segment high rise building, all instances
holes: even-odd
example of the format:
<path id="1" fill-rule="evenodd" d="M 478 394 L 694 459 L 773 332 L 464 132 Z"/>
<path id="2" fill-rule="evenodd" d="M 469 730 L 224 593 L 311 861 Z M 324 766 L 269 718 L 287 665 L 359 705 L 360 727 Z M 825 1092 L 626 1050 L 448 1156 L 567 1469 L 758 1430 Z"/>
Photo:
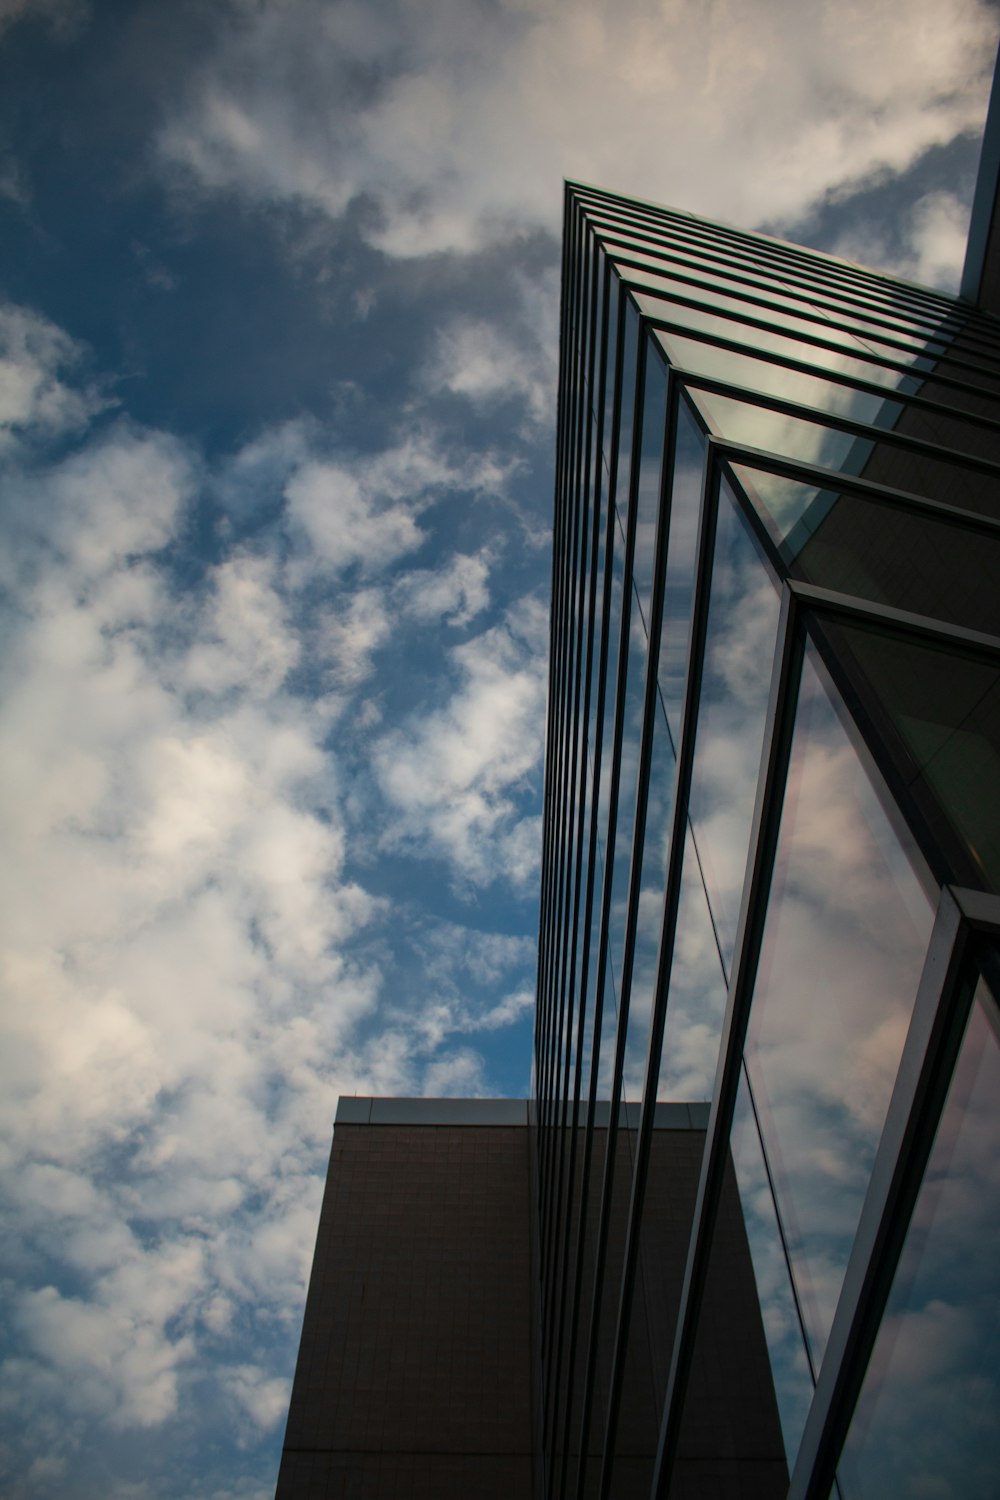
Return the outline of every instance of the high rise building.
<path id="1" fill-rule="evenodd" d="M 695 1500 L 993 1498 L 1000 1469 L 1000 1303 L 994 1265 L 1000 1215 L 1000 321 L 986 310 L 996 286 L 995 171 L 988 151 L 961 300 L 794 247 L 582 186 L 567 186 L 543 870 L 533 1101 L 342 1101 L 305 1323 L 278 1496 L 507 1495 Z"/>
<path id="2" fill-rule="evenodd" d="M 715 1283 L 725 1278 L 719 1204 L 733 1172 L 759 1297 L 787 1467 L 751 1493 L 802 1496 L 993 1496 L 1000 1467 L 1000 1325 L 991 1250 L 1000 1226 L 1000 968 L 1000 323 L 978 307 L 813 253 L 595 190 L 567 187 L 549 725 L 536 1059 L 543 1418 L 547 1495 L 747 1495 L 746 1471 L 731 1473 L 726 1410 L 710 1435 L 690 1406 Z M 649 1207 L 670 1197 L 655 1147 L 655 1110 L 676 1099 L 712 1101 L 681 1276 L 667 1293 Z M 650 1411 L 645 1441 L 636 1437 L 635 1404 Z M 702 1488 L 687 1488 L 684 1474 L 700 1455 Z"/>

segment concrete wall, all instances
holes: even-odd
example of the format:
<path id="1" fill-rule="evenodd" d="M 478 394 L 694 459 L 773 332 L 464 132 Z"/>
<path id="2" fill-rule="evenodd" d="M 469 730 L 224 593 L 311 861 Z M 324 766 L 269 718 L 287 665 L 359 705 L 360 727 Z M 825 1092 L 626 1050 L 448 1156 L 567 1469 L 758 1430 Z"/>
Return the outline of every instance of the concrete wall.
<path id="1" fill-rule="evenodd" d="M 507 1497 L 532 1495 L 529 1132 L 522 1124 L 349 1124 L 350 1108 L 338 1114 L 278 1484 L 277 1500 L 395 1497 Z M 505 1117 L 483 1100 L 478 1118 Z"/>

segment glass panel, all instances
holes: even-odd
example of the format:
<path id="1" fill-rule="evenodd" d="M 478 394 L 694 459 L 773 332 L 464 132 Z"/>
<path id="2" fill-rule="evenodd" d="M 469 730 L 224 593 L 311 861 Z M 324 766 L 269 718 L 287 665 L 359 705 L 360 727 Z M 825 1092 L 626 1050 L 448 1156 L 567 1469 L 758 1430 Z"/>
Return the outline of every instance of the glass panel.
<path id="1" fill-rule="evenodd" d="M 820 1365 L 887 1108 L 932 925 L 933 909 L 842 725 L 839 708 L 820 678 L 811 646 L 804 664 L 774 873 L 746 1045 L 747 1068 L 814 1363 Z"/>
<path id="2" fill-rule="evenodd" d="M 673 1495 L 724 1500 L 786 1500 L 789 1479 L 779 1415 L 752 1261 L 732 1163 L 727 1162 L 716 1223 L 712 1238 L 690 1372 L 684 1391 Z"/>
<path id="3" fill-rule="evenodd" d="M 648 624 L 655 557 L 655 533 L 659 499 L 667 398 L 667 375 L 662 356 L 651 340 L 647 340 L 640 463 L 638 482 L 638 506 L 633 581 L 639 604 L 641 628 L 648 637 Z"/>
<path id="4" fill-rule="evenodd" d="M 860 438 L 835 426 L 833 417 L 819 414 L 820 420 L 815 421 L 774 411 L 746 400 L 693 390 L 691 395 L 714 433 L 760 450 L 854 475 L 864 472 L 874 448 L 873 441 Z M 770 485 L 773 477 L 755 470 L 752 479 L 757 486 Z M 780 506 L 778 497 L 773 503 Z"/>
<path id="5" fill-rule="evenodd" d="M 995 1002 L 982 983 L 971 1011 L 964 1040 L 840 1468 L 844 1500 L 880 1500 L 888 1494 L 901 1500 L 996 1500 L 1000 1470 L 1000 1298 L 997 1291 L 996 1249 L 1000 1239 L 1000 1066 Z"/>
<path id="6" fill-rule="evenodd" d="M 587 401 L 591 414 L 595 418 L 599 404 L 597 391 L 591 387 L 600 381 L 600 345 L 603 316 L 605 257 L 599 246 L 594 241 L 593 251 L 596 275 L 589 283 L 590 291 L 588 299 L 591 303 L 592 309 L 586 364 Z"/>
<path id="7" fill-rule="evenodd" d="M 700 330 L 777 354 L 783 358 L 802 361 L 818 367 L 834 370 L 860 380 L 916 392 L 920 382 L 912 373 L 890 370 L 862 356 L 868 352 L 859 341 L 851 343 L 848 337 L 834 339 L 818 325 L 807 325 L 785 314 L 757 310 L 760 320 L 785 325 L 787 333 L 781 334 L 741 321 L 751 313 L 746 305 L 717 293 L 713 293 L 711 309 L 671 303 L 669 284 L 656 297 L 648 290 L 634 292 L 640 309 L 651 317 L 670 321 L 692 330 Z M 840 352 L 802 340 L 801 333 L 838 343 Z M 629 280 L 648 280 L 656 285 L 657 278 L 651 273 L 629 272 Z M 671 332 L 664 336 L 671 341 L 678 335 Z"/>
<path id="8" fill-rule="evenodd" d="M 853 658 L 854 668 L 867 680 L 869 711 L 884 718 L 886 712 L 903 745 L 895 750 L 901 773 L 913 794 L 923 801 L 926 814 L 940 825 L 942 812 L 948 821 L 940 836 L 952 844 L 948 855 L 966 864 L 954 877 L 1000 890 L 1000 660 L 976 657 L 883 631 L 840 624 L 829 629 L 830 640 Z"/>
<path id="9" fill-rule="evenodd" d="M 721 1029 L 726 1003 L 726 986 L 691 831 L 686 835 L 680 897 L 657 1095 L 660 1101 L 699 1101 L 710 1099 L 717 1066 Z"/>
<path id="10" fill-rule="evenodd" d="M 615 497 L 622 529 L 627 503 L 632 451 L 632 437 L 636 396 L 636 372 L 638 349 L 638 315 L 631 302 L 625 306 L 622 361 L 622 383 L 619 422 L 619 437 L 617 461 L 617 477 L 615 483 Z"/>
<path id="11" fill-rule="evenodd" d="M 814 1384 L 785 1250 L 745 1073 L 741 1071 L 731 1139 L 732 1151 L 770 1362 L 789 1471 L 793 1469 L 814 1389 Z"/>
<path id="12" fill-rule="evenodd" d="M 670 502 L 670 524 L 664 608 L 659 660 L 658 681 L 661 699 L 675 745 L 679 742 L 686 674 L 703 473 L 707 454 L 706 440 L 682 398 L 677 402 L 677 427 Z"/>
<path id="13" fill-rule="evenodd" d="M 959 520 L 901 508 L 863 496 L 825 489 L 734 465 L 734 471 L 745 484 L 793 576 L 826 588 L 988 632 L 999 628 L 996 581 L 1000 573 L 1000 535 Z"/>
<path id="14" fill-rule="evenodd" d="M 674 777 L 673 747 L 663 717 L 655 712 L 647 799 L 640 900 L 633 952 L 634 965 L 625 1053 L 624 1098 L 637 1103 L 640 1097 L 656 964 L 665 859 L 665 841 L 668 837 Z M 626 728 L 626 739 L 632 738 L 637 752 L 642 728 L 641 715 L 647 671 L 649 607 L 653 579 L 667 387 L 666 372 L 658 352 L 650 346 L 650 356 L 647 362 L 634 576 L 637 608 L 633 616 L 632 650 L 635 660 L 630 669 L 630 701 L 635 691 L 634 717 Z M 627 793 L 634 785 L 634 777 L 621 783 Z"/>
<path id="15" fill-rule="evenodd" d="M 780 606 L 780 597 L 727 484 L 720 487 L 718 519 L 690 811 L 720 950 L 727 973 L 731 965 L 757 785 Z"/>
<path id="16" fill-rule="evenodd" d="M 615 379 L 615 363 L 618 334 L 618 303 L 620 284 L 616 275 L 609 270 L 610 279 L 608 288 L 605 361 L 604 372 L 604 407 L 602 435 L 604 465 L 606 473 L 610 474 L 610 457 Z"/>
<path id="17" fill-rule="evenodd" d="M 973 473 L 958 453 L 953 460 L 933 460 L 881 442 L 872 443 L 818 424 L 763 411 L 749 404 L 727 400 L 715 416 L 726 429 L 725 435 L 780 456 L 801 460 L 936 501 L 941 504 L 989 516 L 998 515 L 996 483 L 989 475 Z M 812 534 L 840 494 L 836 473 L 830 474 L 828 483 L 815 485 L 768 473 L 765 469 L 736 463 L 731 466 L 778 544 L 804 524 Z M 719 406 L 721 397 L 708 396 L 706 411 Z M 801 545 L 794 537 L 789 545 Z"/>
<path id="18" fill-rule="evenodd" d="M 840 416 L 889 428 L 894 425 L 902 410 L 900 403 L 846 384 L 835 383 L 745 354 L 722 349 L 693 338 L 657 331 L 657 335 L 671 363 L 691 372 L 719 379 L 784 400 L 820 408 L 832 416 Z M 758 438 L 754 446 L 764 446 Z"/>
<path id="19" fill-rule="evenodd" d="M 665 721 L 658 712 L 655 717 L 639 905 L 634 944 L 634 964 L 625 1060 L 624 1097 L 635 1104 L 641 1099 L 656 975 L 675 781 L 675 757 Z"/>
<path id="20" fill-rule="evenodd" d="M 835 261 L 828 261 L 775 243 L 757 242 L 741 234 L 721 231 L 718 226 L 698 225 L 673 216 L 640 220 L 630 215 L 628 221 L 595 203 L 589 215 L 599 224 L 614 256 L 616 246 L 624 246 L 630 255 L 634 248 L 654 248 L 673 253 L 686 266 L 695 265 L 793 292 L 818 307 L 826 308 L 836 319 L 853 320 L 863 333 L 873 325 L 889 324 L 899 337 L 927 338 L 960 328 L 960 319 L 947 301 Z"/>

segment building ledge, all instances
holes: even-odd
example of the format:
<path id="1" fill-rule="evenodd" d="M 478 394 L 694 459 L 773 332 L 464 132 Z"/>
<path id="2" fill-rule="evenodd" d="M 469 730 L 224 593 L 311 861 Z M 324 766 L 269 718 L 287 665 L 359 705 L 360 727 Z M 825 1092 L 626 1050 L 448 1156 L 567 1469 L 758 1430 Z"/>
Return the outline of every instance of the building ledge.
<path id="1" fill-rule="evenodd" d="M 497 1127 L 526 1126 L 533 1121 L 533 1103 L 526 1099 L 495 1098 L 385 1098 L 340 1096 L 335 1119 L 335 1126 L 373 1125 L 444 1127 L 453 1126 Z M 707 1129 L 709 1111 L 708 1103 L 657 1103 L 654 1124 L 655 1129 Z M 639 1105 L 621 1103 L 619 1115 L 620 1127 L 636 1129 L 639 1122 Z M 609 1101 L 598 1101 L 595 1108 L 595 1128 L 606 1128 L 610 1117 Z M 587 1109 L 585 1104 L 580 1111 L 580 1125 L 586 1124 Z"/>

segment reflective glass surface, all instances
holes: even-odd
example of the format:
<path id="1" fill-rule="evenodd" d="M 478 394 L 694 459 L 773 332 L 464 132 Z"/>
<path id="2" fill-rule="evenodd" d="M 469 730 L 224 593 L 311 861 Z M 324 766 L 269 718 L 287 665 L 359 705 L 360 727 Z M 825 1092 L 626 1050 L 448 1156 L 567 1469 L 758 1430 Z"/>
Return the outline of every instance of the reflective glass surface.
<path id="1" fill-rule="evenodd" d="M 887 427 L 892 427 L 902 409 L 899 402 L 849 385 L 834 382 L 753 357 L 752 353 L 738 353 L 711 345 L 695 338 L 660 331 L 658 335 L 670 360 L 685 370 L 719 379 L 784 400 L 815 407 L 851 420 Z M 735 437 L 722 426 L 722 435 Z"/>
<path id="2" fill-rule="evenodd" d="M 673 470 L 671 478 L 670 523 L 664 607 L 658 673 L 660 693 L 675 746 L 679 743 L 687 663 L 703 476 L 707 450 L 706 440 L 682 398 L 677 405 L 676 436 Z"/>
<path id="3" fill-rule="evenodd" d="M 615 380 L 615 365 L 618 334 L 618 313 L 620 285 L 617 275 L 611 274 L 608 288 L 607 307 L 607 326 L 604 373 L 604 412 L 602 430 L 604 467 L 606 474 L 610 472 L 610 457 L 612 441 Z"/>
<path id="4" fill-rule="evenodd" d="M 873 450 L 873 444 L 839 428 L 830 419 L 812 421 L 802 417 L 771 410 L 747 400 L 694 390 L 692 395 L 713 431 L 733 441 L 786 457 L 853 474 L 863 472 Z M 769 502 L 784 522 L 780 489 L 776 488 L 771 500 L 771 476 L 753 471 L 753 483 L 759 489 L 766 485 Z M 790 521 L 799 517 L 796 509 Z"/>
<path id="5" fill-rule="evenodd" d="M 746 322 L 750 312 L 744 303 L 715 294 L 711 306 L 692 307 L 689 303 L 708 299 L 685 296 L 685 301 L 676 303 L 670 300 L 668 287 L 664 286 L 660 295 L 654 295 L 651 289 L 636 290 L 634 294 L 641 310 L 649 316 L 671 322 L 683 329 L 706 332 L 762 351 L 766 350 L 790 361 L 800 361 L 822 369 L 831 369 L 861 381 L 916 392 L 920 382 L 909 369 L 895 370 L 864 356 L 869 353 L 859 341 L 850 342 L 849 337 L 831 339 L 816 325 L 808 326 L 791 316 L 770 310 L 758 313 L 759 321 L 785 326 L 783 333 Z M 656 279 L 650 272 L 630 272 L 630 279 L 655 283 Z M 665 336 L 669 341 L 681 335 L 670 331 Z M 809 341 L 810 337 L 822 339 L 823 343 Z M 836 342 L 836 351 L 827 346 Z"/>
<path id="6" fill-rule="evenodd" d="M 964 865 L 953 878 L 1000 891 L 1000 658 L 963 652 L 957 649 L 871 628 L 838 625 L 830 628 L 830 638 L 848 652 L 855 674 L 860 673 L 873 714 L 889 720 L 889 730 L 899 736 L 910 762 L 905 768 L 911 791 L 924 801 L 928 816 L 940 822 L 942 812 L 956 846 L 948 852 L 953 860 L 963 859 Z M 981 605 L 993 613 L 996 581 L 987 577 Z"/>
<path id="7" fill-rule="evenodd" d="M 810 646 L 804 664 L 774 872 L 745 1050 L 747 1067 L 814 1364 L 821 1361 L 888 1104 L 932 926 L 933 910 L 841 721 L 839 706 L 822 682 Z"/>
<path id="8" fill-rule="evenodd" d="M 570 191 L 553 623 L 552 732 L 547 771 L 537 1070 L 544 1466 L 553 1495 L 575 1495 L 586 1357 L 595 1356 L 585 1496 L 598 1487 L 656 971 L 686 685 L 708 430 L 729 444 L 720 491 L 693 770 L 665 1022 L 626 1356 L 618 1444 L 609 1460 L 612 1496 L 647 1490 L 676 1323 L 708 1113 L 715 1075 L 757 783 L 779 605 L 772 573 L 997 634 L 998 538 L 920 510 L 852 492 L 850 478 L 998 516 L 996 474 L 971 467 L 996 449 L 994 372 L 1000 343 L 989 321 L 945 298 L 791 246 L 585 189 Z M 1000 882 L 1000 657 L 828 619 L 807 615 L 814 640 L 803 671 L 768 908 L 717 1228 L 712 1240 L 672 1493 L 784 1495 L 860 1212 L 932 923 L 924 869 L 901 830 L 907 816 L 937 877 L 975 886 Z M 962 1217 L 968 1198 L 996 1197 L 992 1119 L 980 1101 L 1000 1095 L 994 1033 L 974 1039 L 989 996 L 979 999 L 843 1465 L 850 1499 L 986 1494 L 997 1457 L 983 1436 L 1000 1394 L 974 1336 L 993 1344 L 986 1268 L 967 1247 L 997 1240 L 992 1218 Z M 642 814 L 636 804 L 667 393 L 676 424 L 669 436 L 668 552 L 635 945 L 626 953 L 627 898 Z M 609 1163 L 609 1100 L 616 1049 L 623 1045 L 623 1101 Z M 593 1081 L 598 1107 L 571 1126 L 576 1064 L 584 1106 Z M 597 1227 L 607 1184 L 607 1264 L 596 1278 Z M 636 302 L 683 331 L 661 336 L 644 329 Z M 818 466 L 794 480 L 768 472 L 782 456 Z M 937 1466 L 935 1420 L 953 1434 L 956 1456 Z M 615 705 L 623 709 L 621 762 L 611 789 Z M 630 584 L 623 571 L 631 503 L 636 544 Z M 591 576 L 596 575 L 593 658 L 586 658 Z M 736 391 L 728 397 L 682 383 L 685 373 Z M 599 508 L 597 550 L 586 509 Z M 605 872 L 611 907 L 601 930 Z"/>
<path id="9" fill-rule="evenodd" d="M 1000 573 L 1000 529 L 993 531 L 944 515 L 900 507 L 877 499 L 799 482 L 734 464 L 736 475 L 746 482 L 792 576 L 840 592 L 989 632 L 1000 626 L 996 581 Z"/>
<path id="10" fill-rule="evenodd" d="M 641 1098 L 646 1059 L 648 1034 L 655 987 L 675 779 L 675 758 L 662 714 L 656 713 L 655 717 L 640 896 L 633 949 L 634 964 L 624 1071 L 624 1098 L 637 1104 Z"/>
<path id="11" fill-rule="evenodd" d="M 674 777 L 673 749 L 665 723 L 655 706 L 645 823 L 640 900 L 633 949 L 634 964 L 624 1066 L 624 1098 L 639 1102 L 656 964 L 666 851 Z M 633 626 L 636 659 L 634 673 L 640 707 L 645 688 L 650 598 L 653 579 L 667 393 L 666 372 L 659 353 L 650 341 L 646 368 L 640 470 L 638 478 L 638 507 L 634 583 L 637 608 Z M 640 711 L 625 730 L 637 752 L 642 725 Z M 634 782 L 623 778 L 623 789 L 630 789 Z"/>
<path id="12" fill-rule="evenodd" d="M 840 1468 L 844 1500 L 880 1500 L 888 1494 L 901 1500 L 995 1500 L 1000 1484 L 1000 1300 L 997 1284 L 997 1246 L 1000 1242 L 1000 1056 L 996 1002 L 982 983 L 970 1015 L 964 1040 Z"/>
<path id="13" fill-rule="evenodd" d="M 623 527 L 628 497 L 632 452 L 632 434 L 635 415 L 639 320 L 632 302 L 626 302 L 624 320 L 622 351 L 619 435 L 615 497 Z"/>
<path id="14" fill-rule="evenodd" d="M 647 354 L 644 377 L 642 430 L 638 482 L 638 506 L 633 584 L 638 598 L 641 625 L 647 635 L 655 556 L 655 534 L 659 500 L 667 399 L 667 377 L 662 355 L 651 339 L 647 341 Z"/>
<path id="15" fill-rule="evenodd" d="M 717 1065 L 720 1033 L 726 1002 L 726 986 L 693 839 L 689 829 L 685 842 L 682 880 L 657 1094 L 660 1101 L 697 1101 L 710 1099 Z"/>
<path id="16" fill-rule="evenodd" d="M 789 1472 L 793 1469 L 814 1388 L 814 1384 L 785 1249 L 745 1072 L 741 1073 L 731 1139 L 731 1147 L 767 1344 Z"/>
<path id="17" fill-rule="evenodd" d="M 756 791 L 781 599 L 727 484 L 721 484 L 690 810 L 718 941 L 727 973 L 731 964 Z"/>

